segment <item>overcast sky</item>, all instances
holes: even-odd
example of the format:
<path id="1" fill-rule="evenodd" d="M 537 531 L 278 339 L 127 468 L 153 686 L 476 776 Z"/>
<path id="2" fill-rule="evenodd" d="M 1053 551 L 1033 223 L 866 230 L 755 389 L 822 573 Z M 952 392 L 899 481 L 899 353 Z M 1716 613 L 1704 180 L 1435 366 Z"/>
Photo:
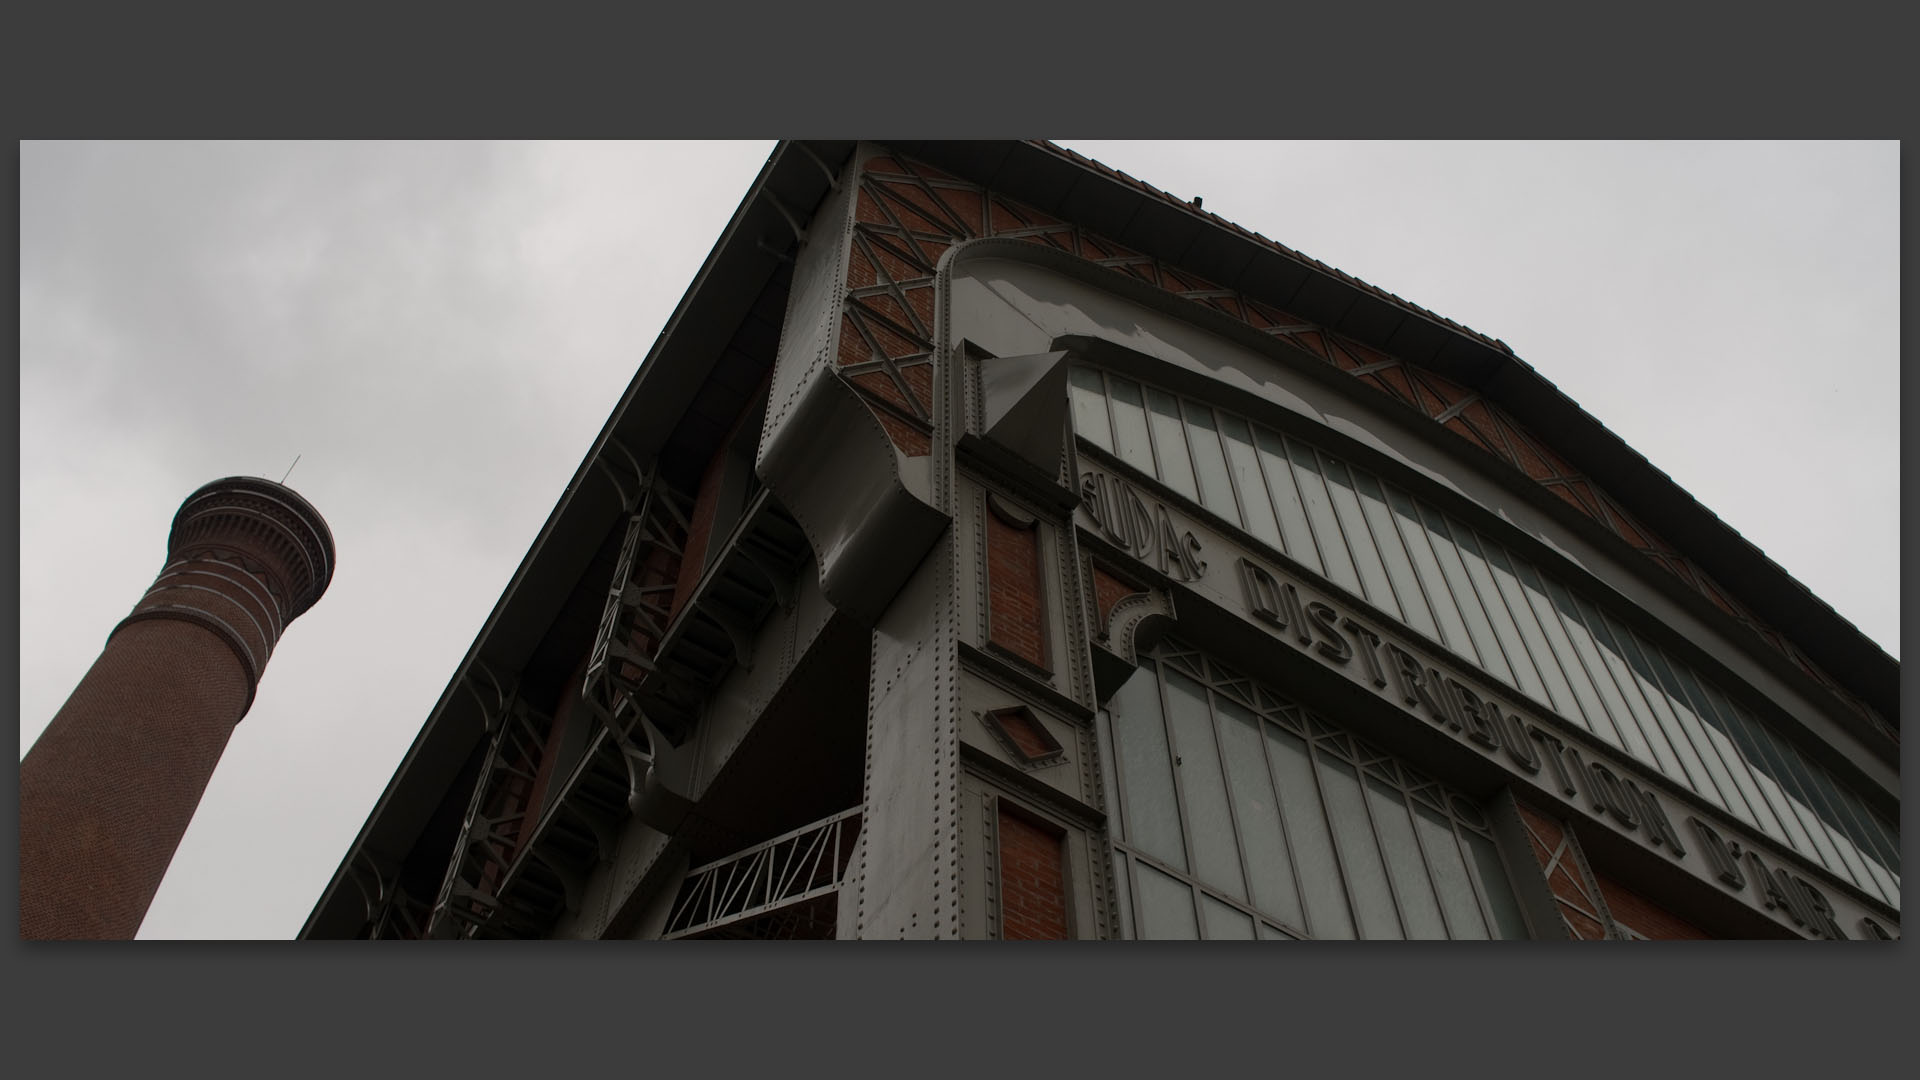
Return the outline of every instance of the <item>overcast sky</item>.
<path id="1" fill-rule="evenodd" d="M 142 938 L 285 938 L 295 935 L 625 386 L 772 148 L 769 144 L 23 144 L 20 153 L 22 756 L 161 567 L 172 513 L 203 482 L 235 473 L 286 479 L 330 521 L 340 563 L 328 595 L 287 631 L 142 928 Z M 1898 144 L 1066 143 L 1079 151 L 1510 345 L 1514 351 L 1885 648 L 1898 657 Z"/>

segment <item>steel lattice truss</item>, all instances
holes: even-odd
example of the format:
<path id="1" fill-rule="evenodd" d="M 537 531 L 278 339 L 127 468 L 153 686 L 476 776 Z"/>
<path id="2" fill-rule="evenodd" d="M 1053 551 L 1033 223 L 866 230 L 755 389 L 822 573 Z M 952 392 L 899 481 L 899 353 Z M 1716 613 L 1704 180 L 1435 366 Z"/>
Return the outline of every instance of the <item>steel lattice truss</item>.
<path id="1" fill-rule="evenodd" d="M 551 723 L 511 692 L 499 693 L 486 714 L 491 737 L 424 937 L 472 937 L 501 923 L 508 914 L 497 894 L 506 868 L 518 850 L 535 808 L 530 806 L 541 755 Z"/>
<path id="2" fill-rule="evenodd" d="M 666 939 L 692 937 L 827 896 L 839 890 L 860 828 L 859 809 L 850 809 L 689 871 L 662 935 Z"/>

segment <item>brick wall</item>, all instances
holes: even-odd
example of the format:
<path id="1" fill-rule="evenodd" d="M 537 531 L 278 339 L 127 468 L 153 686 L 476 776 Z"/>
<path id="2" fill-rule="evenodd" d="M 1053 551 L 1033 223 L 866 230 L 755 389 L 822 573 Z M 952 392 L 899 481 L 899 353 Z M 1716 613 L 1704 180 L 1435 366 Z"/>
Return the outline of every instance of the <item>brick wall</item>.
<path id="1" fill-rule="evenodd" d="M 251 677 L 226 642 L 204 627 L 183 621 L 158 619 L 129 623 L 118 632 L 20 765 L 21 937 L 26 938 L 130 939 L 135 935 L 250 695 Z"/>
<path id="2" fill-rule="evenodd" d="M 1062 839 L 1060 835 L 1014 812 L 1003 803 L 998 812 L 998 837 L 1000 861 L 1000 906 L 1002 937 L 1007 940 L 1062 940 L 1070 937 Z"/>
<path id="3" fill-rule="evenodd" d="M 1666 910 L 1645 897 L 1601 874 L 1595 875 L 1614 922 L 1650 940 L 1704 940 L 1712 937 L 1696 926 Z"/>
<path id="4" fill-rule="evenodd" d="M 1093 567 L 1093 580 L 1098 621 L 1097 635 L 1104 638 L 1112 611 L 1122 598 L 1142 590 L 1112 573 L 1096 562 Z"/>
<path id="5" fill-rule="evenodd" d="M 1560 912 L 1575 940 L 1599 940 L 1608 937 L 1610 922 L 1652 940 L 1706 939 L 1712 936 L 1588 865 L 1577 839 L 1559 818 L 1521 802 L 1519 808 L 1534 854 L 1559 905 Z"/>
<path id="6" fill-rule="evenodd" d="M 1046 667 L 1046 620 L 1037 523 L 1022 527 L 1006 522 L 997 512 L 987 513 L 987 570 L 989 593 L 989 642 L 1040 667 Z"/>

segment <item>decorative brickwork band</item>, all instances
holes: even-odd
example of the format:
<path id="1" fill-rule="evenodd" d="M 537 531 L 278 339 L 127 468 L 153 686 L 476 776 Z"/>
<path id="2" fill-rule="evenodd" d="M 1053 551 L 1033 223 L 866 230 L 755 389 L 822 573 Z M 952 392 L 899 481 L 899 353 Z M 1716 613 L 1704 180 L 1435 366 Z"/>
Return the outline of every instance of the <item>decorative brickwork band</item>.
<path id="1" fill-rule="evenodd" d="M 332 577 L 335 549 L 328 525 L 309 503 L 281 484 L 236 476 L 205 485 L 186 500 L 174 519 L 164 568 L 130 615 L 114 628 L 101 655 L 21 762 L 21 937 L 30 939 L 134 937 L 232 732 L 251 705 L 260 676 L 285 627 L 323 595 Z"/>

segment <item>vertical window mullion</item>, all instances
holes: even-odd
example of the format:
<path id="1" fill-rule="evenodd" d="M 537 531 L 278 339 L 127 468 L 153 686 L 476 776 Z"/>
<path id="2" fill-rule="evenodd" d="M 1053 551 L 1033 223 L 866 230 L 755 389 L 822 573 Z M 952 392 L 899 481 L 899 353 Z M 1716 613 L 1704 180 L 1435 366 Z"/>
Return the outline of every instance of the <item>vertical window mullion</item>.
<path id="1" fill-rule="evenodd" d="M 1150 386 L 1145 386 L 1148 420 L 1162 477 L 1169 486 L 1197 504 L 1201 502 L 1178 398 L 1168 393 Z"/>
<path id="2" fill-rule="evenodd" d="M 1321 470 L 1333 508 L 1336 521 L 1340 526 L 1361 584 L 1361 595 L 1396 619 L 1401 618 L 1383 558 L 1374 540 L 1350 469 L 1346 463 L 1322 452 L 1319 456 Z"/>
<path id="3" fill-rule="evenodd" d="M 1369 473 L 1354 467 L 1351 471 L 1376 548 L 1381 554 L 1398 602 L 1408 625 L 1419 631 L 1436 643 L 1443 640 L 1420 583 L 1417 568 L 1401 540 L 1380 481 Z"/>
<path id="4" fill-rule="evenodd" d="M 1339 587 L 1357 595 L 1362 594 L 1359 578 L 1334 510 L 1314 448 L 1293 438 L 1283 436 L 1282 440 L 1304 508 L 1324 565 L 1325 576 Z"/>
<path id="5" fill-rule="evenodd" d="M 1551 601 L 1551 610 L 1560 623 L 1585 676 L 1601 703 L 1606 730 L 1596 728 L 1595 733 L 1630 755 L 1646 760 L 1644 747 L 1636 751 L 1627 727 L 1632 721 L 1625 704 L 1598 654 L 1598 650 L 1580 619 L 1571 595 L 1565 587 L 1555 580 L 1542 574 L 1541 581 Z"/>
<path id="6" fill-rule="evenodd" d="M 1685 691 L 1710 745 L 1723 763 L 1739 798 L 1729 802 L 1729 809 L 1749 824 L 1786 842 L 1811 858 L 1818 858 L 1813 841 L 1796 817 L 1783 808 L 1783 816 L 1769 830 L 1758 812 L 1750 807 L 1753 802 L 1761 802 L 1764 793 L 1724 727 L 1724 723 L 1705 696 L 1691 669 L 1674 659 L 1670 663 L 1673 672 Z M 1788 816 L 1794 819 L 1794 829 L 1801 831 L 1799 844 L 1787 833 L 1784 821 Z M 1772 807 L 1766 806 L 1768 821 L 1774 818 Z"/>
<path id="7" fill-rule="evenodd" d="M 1510 611 L 1476 536 L 1470 528 L 1457 520 L 1441 515 L 1461 561 L 1512 674 L 1512 685 L 1538 700 L 1547 699 L 1548 693 L 1544 680 L 1535 669 L 1522 634 Z"/>
<path id="8" fill-rule="evenodd" d="M 1769 749 L 1785 762 L 1788 769 L 1794 773 L 1804 801 L 1814 819 L 1828 835 L 1828 840 L 1845 869 L 1840 872 L 1869 892 L 1878 891 L 1864 865 L 1860 863 L 1858 853 L 1851 850 L 1851 842 L 1841 831 L 1833 827 L 1830 818 L 1837 816 L 1826 803 L 1811 774 L 1811 767 L 1793 746 L 1771 732 L 1765 724 L 1728 700 L 1728 711 L 1733 713 L 1735 721 L 1747 727 L 1750 737 L 1764 752 Z"/>
<path id="9" fill-rule="evenodd" d="M 1589 727 L 1578 698 L 1555 654 L 1552 639 L 1540 624 L 1523 587 L 1504 548 L 1486 537 L 1476 536 L 1495 580 L 1537 673 L 1546 687 L 1547 697 L 1542 702 L 1561 716 L 1582 727 Z"/>
<path id="10" fill-rule="evenodd" d="M 1444 646 L 1477 666 L 1481 666 L 1470 632 L 1447 583 L 1442 569 L 1428 539 L 1415 502 L 1410 496 L 1396 488 L 1383 485 L 1397 527 L 1440 631 L 1440 641 Z"/>
<path id="11" fill-rule="evenodd" d="M 1212 409 L 1186 399 L 1180 399 L 1203 506 L 1238 527 L 1245 523 L 1233 488 L 1231 472 Z M 1217 475 L 1209 472 L 1209 467 L 1217 468 Z"/>
<path id="12" fill-rule="evenodd" d="M 1309 717 L 1303 724 L 1304 755 L 1312 777 L 1317 801 L 1335 863 L 1339 873 L 1339 882 L 1356 939 L 1363 940 L 1360 910 L 1355 901 L 1352 882 L 1339 832 L 1335 827 L 1318 758 L 1318 743 L 1314 736 L 1314 722 Z"/>
<path id="13" fill-rule="evenodd" d="M 1114 447 L 1109 408 L 1103 373 L 1096 369 L 1076 365 L 1070 368 L 1071 399 L 1076 431 L 1090 441 L 1112 453 Z M 1097 410 L 1098 418 L 1092 415 Z"/>
<path id="14" fill-rule="evenodd" d="M 1320 555 L 1307 514 L 1304 497 L 1300 494 L 1282 437 L 1269 429 L 1257 426 L 1253 430 L 1256 447 L 1256 456 L 1260 459 L 1287 553 L 1296 561 L 1322 575 L 1326 574 L 1325 563 Z"/>
<path id="15" fill-rule="evenodd" d="M 1218 430 L 1228 460 L 1229 474 L 1235 486 L 1239 503 L 1243 510 L 1247 531 L 1263 542 L 1284 551 L 1284 540 L 1278 526 L 1277 513 L 1271 503 L 1270 496 L 1248 422 L 1242 418 L 1222 412 L 1218 414 Z M 1244 440 L 1231 433 L 1236 430 L 1245 435 Z"/>
<path id="16" fill-rule="evenodd" d="M 1597 737 L 1605 738 L 1600 729 L 1609 724 L 1604 705 L 1587 675 L 1583 664 L 1545 588 L 1544 580 L 1533 566 L 1515 555 L 1512 560 L 1517 579 L 1521 583 L 1526 599 L 1550 645 L 1562 674 L 1580 705 L 1579 715 L 1571 717 Z M 1617 745 L 1617 737 L 1606 740 Z"/>
<path id="17" fill-rule="evenodd" d="M 1663 744 L 1664 735 L 1659 731 L 1650 706 L 1645 703 L 1627 665 L 1621 648 L 1616 644 L 1598 607 L 1575 594 L 1574 600 L 1605 665 L 1614 680 L 1645 745 L 1646 761 L 1671 777 L 1684 778 L 1671 748 Z"/>
<path id="18" fill-rule="evenodd" d="M 1516 690 L 1519 684 L 1507 661 L 1502 647 L 1466 567 L 1464 558 L 1452 538 L 1450 528 L 1444 516 L 1437 509 L 1415 500 L 1428 539 L 1441 566 L 1443 576 L 1451 589 L 1481 659 L 1480 668 Z"/>
<path id="19" fill-rule="evenodd" d="M 1691 744 L 1637 639 L 1629 627 L 1601 610 L 1601 615 L 1609 631 L 1617 642 L 1645 701 L 1652 710 L 1667 739 L 1667 744 L 1680 764 L 1684 779 L 1692 790 L 1707 797 L 1713 783 L 1705 774 L 1705 768 Z"/>
<path id="20" fill-rule="evenodd" d="M 1731 812 L 1735 800 L 1739 798 L 1731 775 L 1727 773 L 1702 720 L 1695 714 L 1695 706 L 1687 700 L 1685 689 L 1679 682 L 1663 653 L 1649 641 L 1635 638 L 1648 660 L 1683 732 L 1693 744 L 1705 772 L 1713 787 L 1701 792 L 1721 808 Z M 1789 845 L 1793 846 L 1791 839 L 1783 837 Z"/>
<path id="21" fill-rule="evenodd" d="M 1269 740 L 1263 726 L 1271 724 L 1283 731 L 1285 727 L 1257 710 L 1252 710 L 1259 725 L 1258 731 L 1263 763 L 1290 864 L 1290 877 L 1299 907 L 1301 927 L 1309 936 L 1313 935 L 1312 913 L 1302 880 L 1301 862 L 1297 853 L 1301 850 L 1292 828 L 1284 800 L 1278 788 L 1277 773 L 1268 744 Z"/>
<path id="22" fill-rule="evenodd" d="M 1220 775 L 1221 796 L 1226 808 L 1236 864 L 1239 868 L 1242 886 L 1242 901 L 1252 907 L 1255 897 L 1252 874 L 1247 864 L 1245 836 L 1233 796 L 1233 780 L 1229 769 L 1225 745 L 1220 733 L 1220 716 L 1214 700 L 1216 693 L 1211 686 L 1201 682 L 1201 704 L 1207 711 L 1207 732 L 1213 740 L 1216 768 Z M 1231 893 L 1223 883 L 1210 887 L 1231 897 Z"/>

